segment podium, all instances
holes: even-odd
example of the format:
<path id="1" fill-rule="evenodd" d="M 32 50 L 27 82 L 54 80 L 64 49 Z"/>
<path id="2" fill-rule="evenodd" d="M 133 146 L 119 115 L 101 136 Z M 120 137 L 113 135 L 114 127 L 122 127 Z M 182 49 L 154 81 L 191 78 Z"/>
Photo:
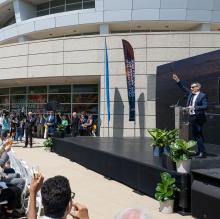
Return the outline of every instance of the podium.
<path id="1" fill-rule="evenodd" d="M 179 131 L 179 137 L 184 140 L 189 141 L 190 137 L 190 133 L 189 118 L 189 112 L 188 108 L 179 106 L 174 106 L 175 120 L 175 129 L 178 129 Z"/>

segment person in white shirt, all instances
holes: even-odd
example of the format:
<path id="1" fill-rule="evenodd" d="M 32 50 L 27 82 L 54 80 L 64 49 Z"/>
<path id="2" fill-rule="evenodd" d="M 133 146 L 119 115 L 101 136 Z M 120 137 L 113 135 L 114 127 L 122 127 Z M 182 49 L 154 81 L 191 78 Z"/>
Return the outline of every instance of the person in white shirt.
<path id="1" fill-rule="evenodd" d="M 37 192 L 41 189 L 42 202 L 44 209 L 44 215 L 45 213 L 44 219 L 67 219 L 68 214 L 75 219 L 89 219 L 88 209 L 85 206 L 78 203 L 74 203 L 72 199 L 74 198 L 75 194 L 71 190 L 69 182 L 67 178 L 63 176 L 57 176 L 47 179 L 43 184 L 44 178 L 41 174 L 36 174 L 38 175 L 33 176 L 29 191 L 30 191 L 30 200 L 28 214 L 28 219 L 37 219 L 36 210 L 36 198 Z"/>

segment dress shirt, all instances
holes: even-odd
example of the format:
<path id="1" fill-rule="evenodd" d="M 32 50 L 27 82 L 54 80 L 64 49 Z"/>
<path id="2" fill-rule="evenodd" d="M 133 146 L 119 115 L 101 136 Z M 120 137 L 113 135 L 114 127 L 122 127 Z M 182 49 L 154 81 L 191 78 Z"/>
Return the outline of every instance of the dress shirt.
<path id="1" fill-rule="evenodd" d="M 191 104 L 192 108 L 189 113 L 191 114 L 189 115 L 195 115 L 195 103 L 198 96 L 200 92 L 196 92 L 193 96 L 192 105 Z"/>

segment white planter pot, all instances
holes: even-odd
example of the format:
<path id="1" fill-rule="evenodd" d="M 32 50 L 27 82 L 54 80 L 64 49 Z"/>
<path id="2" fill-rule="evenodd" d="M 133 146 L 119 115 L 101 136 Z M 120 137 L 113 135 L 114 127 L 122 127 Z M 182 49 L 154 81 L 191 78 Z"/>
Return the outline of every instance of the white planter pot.
<path id="1" fill-rule="evenodd" d="M 177 163 L 176 164 L 177 172 L 182 173 L 189 173 L 190 172 L 191 164 L 191 159 L 188 160 L 175 162 Z"/>
<path id="2" fill-rule="evenodd" d="M 160 202 L 159 212 L 160 211 L 162 213 L 169 214 L 173 213 L 174 200 L 166 200 L 168 201 Z"/>

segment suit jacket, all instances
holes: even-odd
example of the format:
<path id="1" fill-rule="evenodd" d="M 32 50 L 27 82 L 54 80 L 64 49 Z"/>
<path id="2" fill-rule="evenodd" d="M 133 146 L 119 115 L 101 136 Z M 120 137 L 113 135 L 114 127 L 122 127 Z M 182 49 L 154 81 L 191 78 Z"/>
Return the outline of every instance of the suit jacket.
<path id="1" fill-rule="evenodd" d="M 72 118 L 72 124 L 71 122 L 72 129 L 78 130 L 79 128 L 79 120 L 78 116 L 74 118 Z"/>
<path id="2" fill-rule="evenodd" d="M 200 92 L 196 99 L 195 104 L 195 109 L 194 109 L 196 117 L 199 118 L 205 118 L 205 111 L 208 107 L 208 100 L 206 94 L 200 91 Z M 192 95 L 193 95 L 190 89 L 184 86 L 182 82 L 181 81 L 177 83 L 177 84 L 181 90 L 183 90 L 186 95 L 188 96 L 187 101 L 187 106 L 191 105 L 190 104 L 190 101 L 192 97 L 193 99 Z"/>
<path id="3" fill-rule="evenodd" d="M 50 123 L 49 127 L 50 126 L 54 126 L 56 123 L 56 117 L 53 115 L 49 115 L 46 120 L 46 123 Z"/>
<path id="4" fill-rule="evenodd" d="M 26 120 L 25 125 L 25 129 L 31 130 L 34 126 L 36 121 L 34 117 L 27 117 Z"/>
<path id="5" fill-rule="evenodd" d="M 41 118 L 38 116 L 36 120 L 36 125 L 41 125 L 39 124 L 44 125 L 45 123 L 45 119 L 42 115 L 42 118 Z"/>

